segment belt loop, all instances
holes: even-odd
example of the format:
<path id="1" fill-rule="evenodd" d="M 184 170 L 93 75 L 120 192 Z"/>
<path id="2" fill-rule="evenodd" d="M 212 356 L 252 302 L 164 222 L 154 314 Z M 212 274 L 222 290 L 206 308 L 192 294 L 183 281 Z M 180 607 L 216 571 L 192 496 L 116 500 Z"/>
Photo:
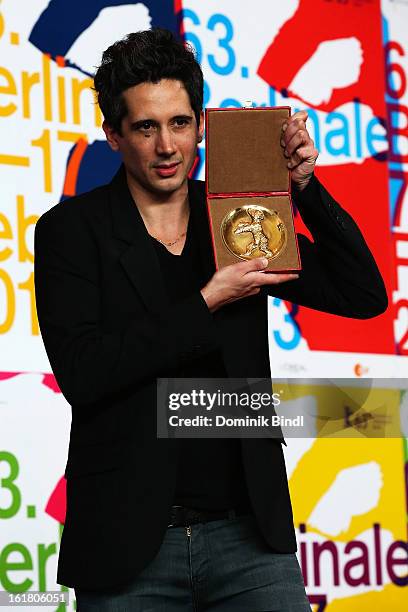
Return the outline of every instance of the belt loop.
<path id="1" fill-rule="evenodd" d="M 236 517 L 236 513 L 234 509 L 230 509 L 229 511 L 228 509 L 228 518 L 231 519 L 235 518 Z"/>

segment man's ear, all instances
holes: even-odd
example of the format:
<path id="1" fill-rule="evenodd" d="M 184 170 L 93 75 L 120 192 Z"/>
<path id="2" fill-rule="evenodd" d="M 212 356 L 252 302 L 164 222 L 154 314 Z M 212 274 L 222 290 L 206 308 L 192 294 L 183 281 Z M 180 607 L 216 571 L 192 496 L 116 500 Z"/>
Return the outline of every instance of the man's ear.
<path id="1" fill-rule="evenodd" d="M 120 147 L 119 146 L 119 137 L 117 133 L 112 127 L 108 125 L 106 121 L 103 121 L 102 127 L 105 133 L 106 138 L 109 145 L 113 151 L 119 151 Z"/>
<path id="2" fill-rule="evenodd" d="M 203 109 L 200 113 L 200 120 L 198 128 L 198 141 L 199 143 L 202 142 L 204 135 L 204 112 Z"/>

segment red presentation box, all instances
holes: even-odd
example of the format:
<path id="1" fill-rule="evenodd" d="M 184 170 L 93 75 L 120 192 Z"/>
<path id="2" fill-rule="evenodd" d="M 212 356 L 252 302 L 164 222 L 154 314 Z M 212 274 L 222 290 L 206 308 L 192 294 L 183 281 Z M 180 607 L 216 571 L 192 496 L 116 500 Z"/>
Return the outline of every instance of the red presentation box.
<path id="1" fill-rule="evenodd" d="M 282 273 L 301 270 L 301 265 L 293 218 L 290 175 L 281 144 L 282 124 L 290 115 L 290 107 L 273 107 L 269 108 L 206 109 L 206 182 L 207 204 L 217 269 L 240 261 L 262 256 L 268 257 L 268 270 Z"/>

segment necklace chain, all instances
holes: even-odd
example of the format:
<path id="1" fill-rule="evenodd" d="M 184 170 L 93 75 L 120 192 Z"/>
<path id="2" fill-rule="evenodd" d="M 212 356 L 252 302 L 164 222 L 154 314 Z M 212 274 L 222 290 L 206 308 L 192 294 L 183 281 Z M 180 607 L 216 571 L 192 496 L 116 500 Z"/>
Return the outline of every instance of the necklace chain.
<path id="1" fill-rule="evenodd" d="M 154 238 L 162 244 L 169 247 L 174 245 L 185 236 L 187 232 L 185 231 L 179 235 L 174 241 L 170 242 L 166 242 L 157 237 L 153 235 L 151 236 Z"/>
<path id="2" fill-rule="evenodd" d="M 187 233 L 187 228 L 186 226 L 186 230 L 180 234 L 179 234 L 175 240 L 170 242 L 166 242 L 163 240 L 152 234 L 150 234 L 152 237 L 165 246 L 170 247 L 178 243 Z M 187 217 L 187 227 L 188 225 L 188 215 Z"/>

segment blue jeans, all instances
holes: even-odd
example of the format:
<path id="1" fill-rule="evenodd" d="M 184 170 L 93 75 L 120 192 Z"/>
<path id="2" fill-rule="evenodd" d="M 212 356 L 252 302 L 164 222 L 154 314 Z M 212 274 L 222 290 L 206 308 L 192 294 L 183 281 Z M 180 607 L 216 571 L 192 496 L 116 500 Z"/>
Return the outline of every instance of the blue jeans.
<path id="1" fill-rule="evenodd" d="M 186 527 L 169 527 L 158 553 L 151 563 L 130 583 L 123 588 L 106 591 L 89 591 L 75 590 L 79 612 L 225 612 L 233 611 L 254 612 L 310 612 L 311 608 L 308 602 L 299 565 L 295 554 L 278 554 L 272 552 L 259 531 L 253 515 L 193 524 L 189 529 L 190 536 Z"/>

